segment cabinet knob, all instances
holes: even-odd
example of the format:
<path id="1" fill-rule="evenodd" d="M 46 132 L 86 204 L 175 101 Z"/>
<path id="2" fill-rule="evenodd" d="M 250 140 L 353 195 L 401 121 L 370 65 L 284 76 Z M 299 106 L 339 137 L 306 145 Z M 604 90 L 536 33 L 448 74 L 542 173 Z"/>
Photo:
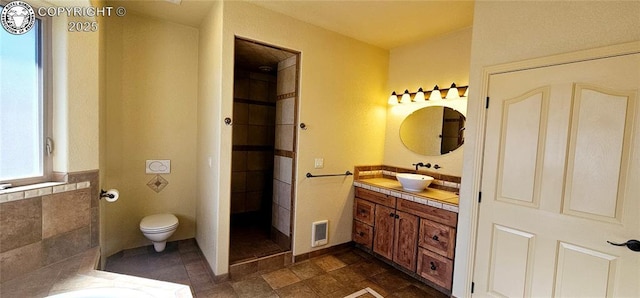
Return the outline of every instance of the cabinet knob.
<path id="1" fill-rule="evenodd" d="M 364 236 L 364 232 L 359 232 L 359 236 L 363 237 Z"/>
<path id="2" fill-rule="evenodd" d="M 395 214 L 395 218 L 398 219 L 399 217 L 399 215 Z"/>
<path id="3" fill-rule="evenodd" d="M 437 270 L 437 268 L 434 262 L 430 262 L 431 267 L 429 268 L 432 270 Z"/>
<path id="4" fill-rule="evenodd" d="M 439 239 L 437 235 L 435 235 L 431 238 L 434 239 L 432 240 L 439 241 Z"/>
<path id="5" fill-rule="evenodd" d="M 394 213 L 390 213 L 389 215 L 390 217 L 394 217 Z"/>

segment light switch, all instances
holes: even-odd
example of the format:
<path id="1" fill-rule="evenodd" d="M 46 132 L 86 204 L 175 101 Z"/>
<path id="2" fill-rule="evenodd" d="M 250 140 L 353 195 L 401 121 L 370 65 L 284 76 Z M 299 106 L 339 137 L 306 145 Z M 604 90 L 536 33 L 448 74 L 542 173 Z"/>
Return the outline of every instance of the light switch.
<path id="1" fill-rule="evenodd" d="M 166 174 L 170 173 L 170 160 L 146 160 L 146 173 L 149 174 Z"/>
<path id="2" fill-rule="evenodd" d="M 322 169 L 324 166 L 324 159 L 322 158 L 315 158 L 315 169 Z"/>

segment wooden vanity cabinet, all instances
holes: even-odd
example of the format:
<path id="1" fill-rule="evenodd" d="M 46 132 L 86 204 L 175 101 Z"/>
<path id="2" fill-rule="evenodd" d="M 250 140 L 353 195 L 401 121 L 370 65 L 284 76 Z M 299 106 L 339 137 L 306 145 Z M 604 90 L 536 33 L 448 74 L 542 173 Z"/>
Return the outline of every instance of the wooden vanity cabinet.
<path id="1" fill-rule="evenodd" d="M 380 256 L 392 261 L 396 264 L 405 268 L 443 288 L 450 290 L 451 288 L 457 219 L 457 213 L 442 209 L 402 199 L 365 189 L 356 187 L 355 191 L 353 237 L 353 241 L 371 250 Z"/>

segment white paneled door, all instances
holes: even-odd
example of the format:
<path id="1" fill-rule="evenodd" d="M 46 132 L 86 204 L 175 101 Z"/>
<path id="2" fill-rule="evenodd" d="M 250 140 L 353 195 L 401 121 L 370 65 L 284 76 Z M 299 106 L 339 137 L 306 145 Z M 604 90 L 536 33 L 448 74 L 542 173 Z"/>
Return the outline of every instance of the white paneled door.
<path id="1" fill-rule="evenodd" d="M 640 53 L 491 75 L 488 89 L 490 100 L 487 116 L 482 183 L 482 200 L 480 204 L 474 276 L 474 295 L 505 297 L 640 297 L 640 254 L 625 247 L 613 246 L 606 241 L 623 243 L 630 239 L 640 239 L 640 105 L 638 97 L 640 86 Z"/>

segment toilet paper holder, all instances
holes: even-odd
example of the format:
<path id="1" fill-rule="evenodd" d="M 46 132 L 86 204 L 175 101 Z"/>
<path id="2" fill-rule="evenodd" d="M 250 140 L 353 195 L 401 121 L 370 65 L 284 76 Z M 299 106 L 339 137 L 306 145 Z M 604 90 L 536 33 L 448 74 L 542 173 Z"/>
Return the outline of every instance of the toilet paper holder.
<path id="1" fill-rule="evenodd" d="M 115 196 L 114 194 L 110 193 L 109 192 L 102 189 L 101 188 L 100 197 L 101 198 L 106 197 L 104 198 L 109 198 L 113 199 Z"/>
<path id="2" fill-rule="evenodd" d="M 100 195 L 100 199 L 105 198 L 106 201 L 109 202 L 114 202 L 119 199 L 119 194 L 118 190 L 114 189 L 110 189 L 106 191 L 102 189 L 101 188 Z"/>

